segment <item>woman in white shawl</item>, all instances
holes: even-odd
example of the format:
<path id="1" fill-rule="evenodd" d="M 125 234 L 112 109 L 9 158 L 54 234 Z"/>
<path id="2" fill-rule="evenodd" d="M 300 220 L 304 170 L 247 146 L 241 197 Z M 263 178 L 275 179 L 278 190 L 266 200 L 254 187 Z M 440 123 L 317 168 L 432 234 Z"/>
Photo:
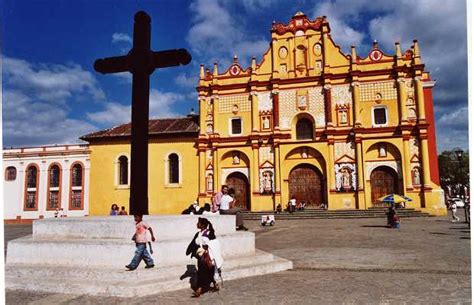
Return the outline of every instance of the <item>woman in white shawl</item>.
<path id="1" fill-rule="evenodd" d="M 218 279 L 223 262 L 223 257 L 222 259 L 220 244 L 215 235 L 214 229 L 211 223 L 205 218 L 199 217 L 197 226 L 200 231 L 196 234 L 187 251 L 187 254 L 191 254 L 198 259 L 198 283 L 195 292 L 195 296 L 198 297 L 202 294 L 210 290 L 211 282 L 215 286 L 212 288 L 216 291 L 219 290 Z"/>

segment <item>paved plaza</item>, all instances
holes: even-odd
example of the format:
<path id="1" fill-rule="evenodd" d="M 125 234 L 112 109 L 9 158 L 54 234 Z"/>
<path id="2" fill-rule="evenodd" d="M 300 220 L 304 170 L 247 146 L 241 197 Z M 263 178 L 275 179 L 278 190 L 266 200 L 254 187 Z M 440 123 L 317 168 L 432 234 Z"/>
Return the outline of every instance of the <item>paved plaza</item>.
<path id="1" fill-rule="evenodd" d="M 199 299 L 191 298 L 191 289 L 132 299 L 111 298 L 18 291 L 6 291 L 6 304 L 195 304 L 387 304 L 471 304 L 470 230 L 465 223 L 451 223 L 449 217 L 428 218 L 412 218 L 402 219 L 401 229 L 388 229 L 384 226 L 386 219 L 326 219 L 278 221 L 274 227 L 261 227 L 257 221 L 247 221 L 246 225 L 256 233 L 256 247 L 294 261 L 294 270 L 267 275 L 224 282 L 224 288 L 218 293 L 205 294 Z M 31 227 L 8 225 L 5 229 L 6 240 L 31 233 Z M 144 268 L 135 272 L 147 272 Z M 131 256 L 135 249 L 131 246 Z M 225 265 L 223 273 L 225 279 Z"/>

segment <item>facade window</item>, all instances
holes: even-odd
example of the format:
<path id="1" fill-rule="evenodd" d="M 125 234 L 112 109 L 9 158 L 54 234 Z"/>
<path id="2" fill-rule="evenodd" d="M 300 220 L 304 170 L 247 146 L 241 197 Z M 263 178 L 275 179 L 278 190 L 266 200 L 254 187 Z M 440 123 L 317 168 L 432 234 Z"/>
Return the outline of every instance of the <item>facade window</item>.
<path id="1" fill-rule="evenodd" d="M 32 165 L 33 166 L 28 167 L 27 172 L 27 188 L 36 188 L 37 186 L 37 176 L 38 172 L 36 167 Z"/>
<path id="2" fill-rule="evenodd" d="M 374 108 L 373 111 L 373 117 L 374 121 L 373 121 L 375 126 L 386 125 L 387 123 L 387 111 L 385 107 L 380 107 L 378 108 Z"/>
<path id="3" fill-rule="evenodd" d="M 242 122 L 241 118 L 233 118 L 235 119 L 231 119 L 231 134 L 234 135 L 238 135 L 242 133 Z"/>
<path id="4" fill-rule="evenodd" d="M 179 182 L 179 158 L 177 154 L 173 153 L 169 155 L 168 160 L 168 167 L 169 171 L 168 175 L 169 179 L 169 184 L 178 184 Z"/>
<path id="5" fill-rule="evenodd" d="M 12 181 L 16 180 L 16 176 L 17 172 L 15 167 L 11 166 L 10 166 L 6 168 L 5 173 L 5 180 L 8 181 Z"/>
<path id="6" fill-rule="evenodd" d="M 70 210 L 83 210 L 83 171 L 84 169 L 81 163 L 77 163 L 72 166 L 71 171 L 71 178 L 70 201 Z"/>
<path id="7" fill-rule="evenodd" d="M 74 209 L 81 209 L 82 203 L 82 191 L 78 190 L 73 190 L 71 196 L 71 208 Z"/>
<path id="8" fill-rule="evenodd" d="M 50 183 L 49 187 L 59 187 L 60 179 L 60 170 L 58 165 L 52 165 L 49 171 Z"/>
<path id="9" fill-rule="evenodd" d="M 125 156 L 121 156 L 119 159 L 119 185 L 128 185 L 128 158 Z"/>
<path id="10" fill-rule="evenodd" d="M 36 210 L 37 208 L 38 194 L 38 167 L 35 165 L 29 165 L 26 171 L 26 179 L 25 202 L 25 210 Z"/>
<path id="11" fill-rule="evenodd" d="M 300 118 L 302 119 L 299 119 L 296 125 L 296 138 L 299 140 L 313 139 L 313 125 L 311 121 L 309 119 L 305 118 Z"/>
<path id="12" fill-rule="evenodd" d="M 56 209 L 60 207 L 60 191 L 61 175 L 61 171 L 59 166 L 55 164 L 49 168 L 49 179 L 48 194 L 48 198 L 47 209 L 50 210 Z"/>
<path id="13" fill-rule="evenodd" d="M 79 164 L 75 164 L 72 169 L 72 185 L 73 187 L 77 187 L 82 186 L 82 166 Z"/>

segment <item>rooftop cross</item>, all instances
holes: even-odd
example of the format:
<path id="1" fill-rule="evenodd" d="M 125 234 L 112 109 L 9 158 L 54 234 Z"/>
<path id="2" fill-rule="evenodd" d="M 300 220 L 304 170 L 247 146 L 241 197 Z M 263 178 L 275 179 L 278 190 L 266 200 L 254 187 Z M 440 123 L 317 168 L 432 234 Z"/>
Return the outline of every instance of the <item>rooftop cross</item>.
<path id="1" fill-rule="evenodd" d="M 149 93 L 150 89 L 149 78 L 156 68 L 162 68 L 189 64 L 191 60 L 191 55 L 184 49 L 170 50 L 155 52 L 150 49 L 151 39 L 151 19 L 149 15 L 142 11 L 135 13 L 133 36 L 133 46 L 129 53 L 125 56 L 112 57 L 96 60 L 94 64 L 94 69 L 99 72 L 105 74 L 123 72 L 129 72 L 133 74 L 132 92 L 131 163 L 130 188 L 130 214 L 149 214 L 148 205 L 148 132 L 149 110 Z"/>

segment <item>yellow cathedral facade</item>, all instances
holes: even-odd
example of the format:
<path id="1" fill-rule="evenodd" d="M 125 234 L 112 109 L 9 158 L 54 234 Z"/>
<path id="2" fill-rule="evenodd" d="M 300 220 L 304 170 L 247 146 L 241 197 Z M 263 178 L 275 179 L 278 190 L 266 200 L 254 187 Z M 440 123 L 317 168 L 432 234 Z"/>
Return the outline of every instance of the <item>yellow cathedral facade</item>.
<path id="1" fill-rule="evenodd" d="M 410 49 L 402 51 L 398 41 L 394 46 L 395 55 L 386 54 L 375 42 L 367 57 L 360 57 L 353 46 L 350 54 L 344 54 L 331 36 L 329 24 L 325 16 L 311 20 L 299 11 L 287 24 L 273 22 L 269 47 L 260 62 L 253 58 L 250 67 L 242 67 L 236 56 L 229 67 L 221 70 L 216 62 L 210 70 L 201 65 L 198 86 L 199 114 L 180 118 L 149 120 L 149 214 L 178 214 L 196 199 L 202 205 L 211 202 L 213 194 L 224 184 L 235 189 L 237 206 L 250 211 L 272 211 L 280 203 L 284 209 L 292 196 L 312 209 L 324 203 L 331 209 L 366 209 L 379 205 L 378 198 L 389 193 L 398 193 L 414 199 L 406 205 L 436 215 L 446 214 L 443 192 L 439 185 L 432 93 L 434 84 L 421 61 L 419 44 L 415 39 Z M 90 215 L 107 215 L 112 203 L 129 207 L 130 123 L 86 135 L 80 138 L 90 143 Z"/>

